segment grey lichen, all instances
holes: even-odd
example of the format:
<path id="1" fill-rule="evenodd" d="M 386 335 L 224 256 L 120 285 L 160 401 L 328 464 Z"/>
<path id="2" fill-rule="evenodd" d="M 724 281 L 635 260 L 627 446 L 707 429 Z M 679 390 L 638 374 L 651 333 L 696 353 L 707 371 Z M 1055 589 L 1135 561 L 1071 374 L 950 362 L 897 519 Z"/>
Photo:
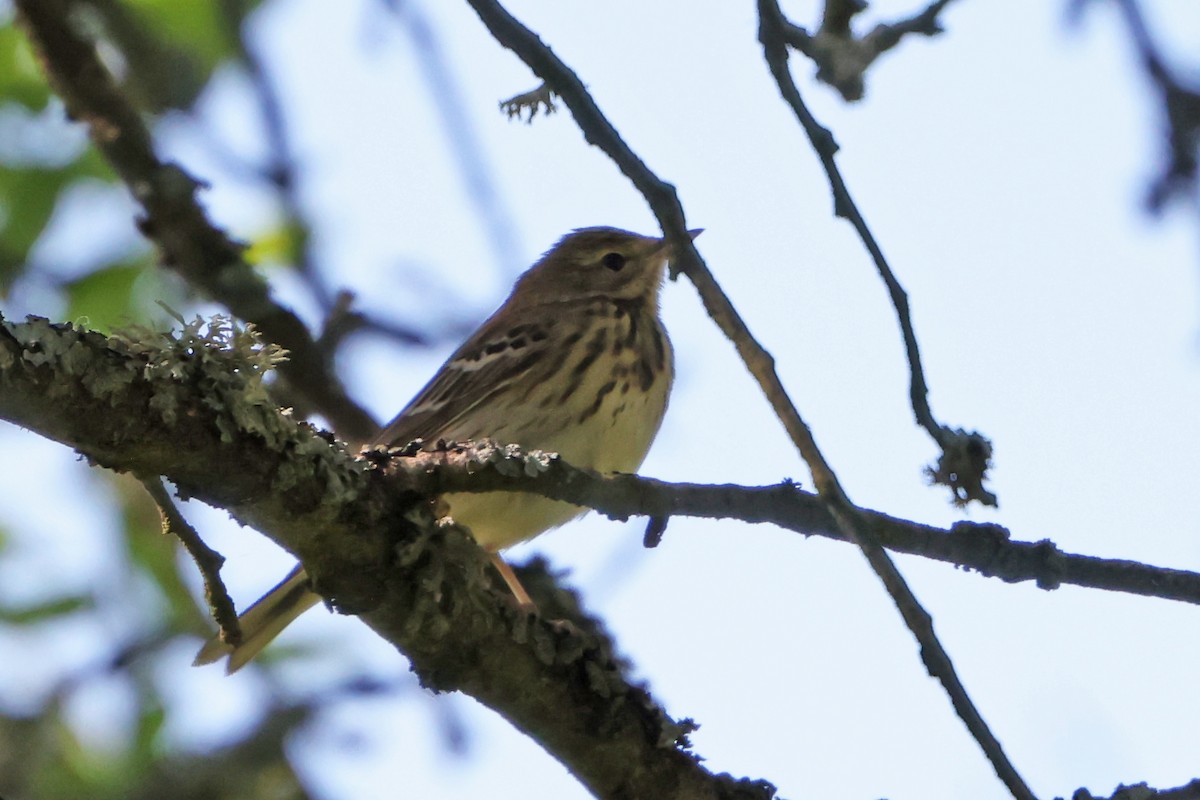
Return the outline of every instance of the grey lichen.
<path id="1" fill-rule="evenodd" d="M 525 450 L 514 444 L 499 444 L 487 438 L 467 443 L 464 450 L 468 471 L 475 471 L 475 465 L 483 466 L 490 465 L 500 474 L 510 477 L 517 477 L 523 475 L 534 477 L 549 470 L 552 463 L 559 458 L 557 453 L 536 450 Z"/>
<path id="2" fill-rule="evenodd" d="M 286 351 L 276 345 L 263 341 L 252 325 L 238 323 L 228 317 L 217 315 L 208 320 L 197 317 L 190 321 L 175 315 L 182 329 L 175 333 L 134 326 L 114 333 L 108 341 L 114 350 L 136 357 L 143 362 L 142 377 L 157 387 L 171 384 L 189 387 L 188 395 L 198 395 L 206 406 L 222 412 L 217 421 L 222 441 L 231 442 L 240 433 L 255 433 L 272 445 L 282 444 L 293 425 L 281 419 L 276 407 L 269 399 L 264 382 L 265 376 L 286 358 Z M 169 425 L 180 411 L 181 392 L 157 392 L 150 405 Z"/>
<path id="3" fill-rule="evenodd" d="M 114 333 L 106 342 L 113 351 L 129 356 L 138 369 L 128 379 L 143 378 L 153 389 L 149 407 L 169 426 L 198 403 L 208 408 L 221 441 L 229 444 L 246 435 L 262 438 L 272 449 L 288 449 L 290 457 L 281 461 L 274 475 L 274 489 L 283 493 L 316 478 L 325 489 L 327 499 L 343 502 L 354 498 L 360 485 L 356 478 L 367 468 L 343 449 L 329 447 L 329 443 L 292 419 L 290 409 L 279 409 L 268 394 L 266 376 L 288 357 L 284 349 L 262 339 L 255 327 L 218 314 L 207 320 L 198 316 L 189 321 L 173 313 L 181 328 L 177 332 L 159 331 L 136 325 Z M 95 386 L 96 392 L 120 387 Z"/>

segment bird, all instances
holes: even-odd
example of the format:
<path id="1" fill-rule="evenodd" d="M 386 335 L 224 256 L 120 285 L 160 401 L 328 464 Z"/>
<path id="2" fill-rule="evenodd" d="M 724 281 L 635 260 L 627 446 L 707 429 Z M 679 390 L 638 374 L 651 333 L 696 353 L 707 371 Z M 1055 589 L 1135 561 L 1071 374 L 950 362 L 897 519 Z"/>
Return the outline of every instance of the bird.
<path id="1" fill-rule="evenodd" d="M 516 281 L 508 298 L 445 362 L 426 385 L 365 447 L 369 449 L 403 447 L 420 439 L 426 449 L 440 442 L 463 442 L 483 438 L 559 454 L 568 463 L 606 473 L 633 473 L 640 467 L 662 423 L 674 378 L 673 348 L 660 318 L 659 295 L 672 249 L 665 238 L 645 236 L 612 227 L 588 227 L 567 233 Z M 537 609 L 499 552 L 582 515 L 587 509 L 527 492 L 445 493 L 438 505 L 488 553 L 522 609 Z M 320 600 L 299 564 L 286 578 L 238 617 L 243 639 L 235 647 L 214 636 L 200 649 L 194 665 L 213 663 L 226 655 L 229 674 L 243 667 L 288 625 Z M 693 239 L 702 229 L 688 231 Z"/>

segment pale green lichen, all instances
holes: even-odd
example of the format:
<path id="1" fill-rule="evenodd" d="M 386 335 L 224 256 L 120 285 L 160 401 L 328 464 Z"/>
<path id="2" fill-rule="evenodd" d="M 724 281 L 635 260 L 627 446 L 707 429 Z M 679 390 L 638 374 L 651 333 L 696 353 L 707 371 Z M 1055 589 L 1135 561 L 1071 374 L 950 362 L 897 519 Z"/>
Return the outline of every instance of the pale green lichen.
<path id="1" fill-rule="evenodd" d="M 189 397 L 198 396 L 204 404 L 219 412 L 216 422 L 223 442 L 232 442 L 239 433 L 252 433 L 262 436 L 270 445 L 277 446 L 286 438 L 277 409 L 270 400 L 264 382 L 265 376 L 286 357 L 286 351 L 276 345 L 263 341 L 252 325 L 239 323 L 220 314 L 207 321 L 197 316 L 190 322 L 175 314 L 183 329 L 174 334 L 136 326 L 116 332 L 108 339 L 111 348 L 143 360 L 142 376 L 156 388 L 172 384 L 190 386 Z M 181 393 L 157 390 L 149 405 L 168 423 L 173 423 L 181 409 Z"/>
<path id="2" fill-rule="evenodd" d="M 497 472 L 508 477 L 517 477 L 523 475 L 534 477 L 549 470 L 552 463 L 559 458 L 557 453 L 538 450 L 526 450 L 515 444 L 500 445 L 489 439 L 482 439 L 470 443 L 465 450 L 467 472 L 473 472 L 480 466 L 492 466 Z"/>
<path id="3" fill-rule="evenodd" d="M 259 437 L 274 450 L 289 449 L 289 458 L 282 460 L 274 476 L 273 489 L 283 492 L 318 478 L 330 496 L 345 500 L 357 495 L 356 475 L 364 472 L 367 467 L 341 448 L 330 448 L 329 443 L 292 419 L 290 409 L 280 409 L 270 398 L 265 377 L 287 357 L 285 349 L 263 340 L 253 325 L 241 323 L 220 314 L 207 320 L 197 317 L 189 321 L 171 311 L 182 328 L 177 332 L 163 332 L 137 326 L 115 332 L 107 342 L 112 349 L 133 357 L 141 375 L 154 389 L 149 406 L 166 424 L 173 424 L 186 409 L 198 402 L 214 411 L 213 422 L 223 442 L 231 443 L 248 434 Z"/>

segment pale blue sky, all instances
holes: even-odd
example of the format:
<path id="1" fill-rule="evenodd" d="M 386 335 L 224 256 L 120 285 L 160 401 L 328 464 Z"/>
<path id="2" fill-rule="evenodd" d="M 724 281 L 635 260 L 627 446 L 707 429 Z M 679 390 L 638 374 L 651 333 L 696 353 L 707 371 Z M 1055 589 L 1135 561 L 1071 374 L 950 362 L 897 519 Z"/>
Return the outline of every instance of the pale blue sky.
<path id="1" fill-rule="evenodd" d="M 907 407 L 907 375 L 893 310 L 866 254 L 846 223 L 834 219 L 824 174 L 763 66 L 752 3 L 526 2 L 509 6 L 576 70 L 632 147 L 679 191 L 701 253 L 764 346 L 855 502 L 925 522 L 998 521 L 1024 541 L 1049 537 L 1066 550 L 1200 570 L 1200 528 L 1190 500 L 1200 465 L 1196 208 L 1178 208 L 1158 222 L 1140 212 L 1140 195 L 1159 162 L 1157 107 L 1135 66 L 1118 16 L 1098 2 L 1077 30 L 1064 25 L 1065 3 L 960 1 L 944 15 L 947 36 L 907 41 L 869 73 L 866 101 L 850 108 L 811 80 L 812 66 L 794 56 L 794 73 L 807 100 L 843 146 L 838 163 L 911 298 L 936 414 L 949 424 L 979 429 L 994 440 L 999 511 L 956 512 L 921 476 L 935 450 Z M 641 528 L 590 517 L 524 546 L 567 568 L 671 714 L 696 718 L 695 748 L 713 770 L 775 781 L 784 797 L 998 798 L 1006 795 L 935 682 L 926 676 L 910 636 L 856 550 L 762 526 L 674 519 L 659 550 L 641 550 Z M 333 283 L 352 287 L 373 311 L 426 310 L 428 299 L 408 288 L 405 270 L 428 269 L 467 302 L 447 318 L 481 317 L 501 300 L 513 275 L 570 228 L 604 223 L 654 232 L 646 205 L 600 152 L 587 146 L 565 110 L 529 126 L 504 119 L 496 102 L 538 84 L 518 60 L 495 44 L 464 3 L 424 3 L 513 226 L 514 259 L 497 259 L 472 207 L 403 29 L 371 2 L 294 1 L 263 14 L 261 33 L 280 78 L 308 173 L 304 194 Z M 1121 781 L 1174 786 L 1196 777 L 1195 607 L 1068 588 L 1051 593 L 1001 583 L 914 558 L 898 559 L 981 710 L 1039 796 L 1067 795 L 1080 785 L 1107 794 Z M 451 699 L 469 720 L 472 758 L 459 762 L 443 751 L 430 703 L 407 696 L 343 708 L 329 730 L 366 732 L 364 745 L 340 748 L 329 731 L 297 743 L 291 752 L 328 798 L 577 798 L 585 793 L 545 752 L 468 699 Z M 669 480 L 757 483 L 809 478 L 760 394 L 683 280 L 664 290 L 664 315 L 677 350 L 679 376 L 667 421 L 642 472 Z M 407 665 L 354 621 L 314 612 L 287 635 L 329 652 L 293 669 L 299 685 L 358 667 L 401 676 Z M 342 364 L 358 396 L 382 419 L 398 410 L 454 346 L 416 355 L 362 341 Z M 190 671 L 179 652 L 179 739 L 213 738 L 235 726 L 260 685 L 252 670 L 226 680 L 216 670 Z M 231 528 L 221 512 L 188 512 L 228 558 L 228 582 L 243 602 L 275 583 L 290 561 L 251 532 Z M 254 194 L 227 182 L 182 125 L 171 125 L 170 150 L 215 187 L 206 195 L 215 216 L 247 239 L 267 221 Z M 6 429 L 0 443 L 34 453 L 35 464 L 0 489 L 5 507 L 80 470 L 69 455 Z M 208 100 L 231 141 L 253 152 L 259 135 L 233 81 Z M 106 535 L 84 511 L 60 504 L 28 511 L 27 527 L 69 528 L 99 552 Z M 1195 5 L 1163 2 L 1155 30 L 1193 48 L 1200 34 Z M 31 558 L 99 581 L 105 561 L 70 558 L 72 537 Z M 811 24 L 816 3 L 783 3 L 793 21 Z M 877 1 L 872 10 L 886 19 L 912 9 L 910 4 Z"/>

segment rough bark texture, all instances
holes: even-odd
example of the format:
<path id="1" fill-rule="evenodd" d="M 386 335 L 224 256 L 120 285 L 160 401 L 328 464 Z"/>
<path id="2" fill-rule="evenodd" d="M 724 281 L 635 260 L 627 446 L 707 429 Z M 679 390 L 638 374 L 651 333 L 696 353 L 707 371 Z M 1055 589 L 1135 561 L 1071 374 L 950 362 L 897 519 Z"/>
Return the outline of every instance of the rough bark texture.
<path id="1" fill-rule="evenodd" d="M 338 610 L 356 614 L 409 658 L 424 685 L 438 691 L 459 690 L 476 697 L 539 742 L 599 797 L 678 798 L 772 797 L 770 784 L 711 775 L 687 749 L 690 722 L 673 722 L 642 686 L 628 681 L 627 668 L 596 621 L 580 615 L 570 594 L 555 589 L 548 576 L 529 576 L 547 615 L 567 616 L 573 625 L 557 625 L 516 611 L 489 585 L 485 555 L 461 530 L 436 525 L 422 496 L 405 490 L 383 459 L 358 459 L 307 425 L 298 424 L 266 402 L 260 379 L 277 355 L 234 327 L 188 325 L 178 339 L 153 334 L 115 339 L 34 318 L 20 325 L 0 320 L 0 416 L 74 448 L 95 463 L 115 470 L 168 477 L 184 494 L 224 508 L 300 557 L 318 589 Z"/>

